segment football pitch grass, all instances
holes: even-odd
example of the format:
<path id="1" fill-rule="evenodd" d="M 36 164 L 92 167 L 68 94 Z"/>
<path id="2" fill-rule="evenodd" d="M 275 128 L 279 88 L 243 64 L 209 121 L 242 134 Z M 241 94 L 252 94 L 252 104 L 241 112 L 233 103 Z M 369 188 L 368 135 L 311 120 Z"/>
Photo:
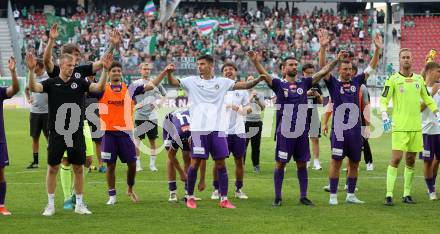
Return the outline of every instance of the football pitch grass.
<path id="1" fill-rule="evenodd" d="M 142 156 L 142 165 L 145 170 L 137 174 L 135 188 L 141 202 L 133 204 L 126 195 L 126 166 L 118 162 L 117 173 L 118 204 L 107 207 L 107 189 L 104 175 L 95 171 L 87 175 L 84 198 L 93 214 L 86 216 L 63 210 L 63 195 L 58 178 L 56 197 L 56 214 L 50 218 L 40 215 L 47 203 L 47 196 L 45 187 L 46 163 L 46 142 L 43 137 L 40 146 L 40 169 L 25 170 L 32 158 L 28 110 L 18 109 L 4 112 L 10 164 L 6 169 L 7 191 L 6 204 L 13 215 L 9 217 L 0 217 L 0 233 L 169 233 L 319 233 L 323 232 L 342 233 L 439 233 L 440 223 L 437 219 L 440 209 L 440 201 L 433 202 L 428 200 L 427 191 L 422 172 L 422 162 L 417 160 L 413 191 L 413 197 L 417 201 L 416 205 L 403 204 L 400 198 L 403 192 L 403 163 L 400 167 L 394 197 L 396 206 L 386 208 L 383 203 L 385 193 L 386 169 L 390 156 L 391 143 L 389 134 L 369 141 L 372 148 L 375 170 L 370 172 L 365 171 L 365 164 L 361 162 L 357 196 L 367 204 L 359 205 L 345 204 L 345 193 L 342 189 L 345 182 L 345 172 L 340 178 L 339 206 L 328 206 L 328 194 L 321 188 L 328 183 L 328 170 L 330 154 L 328 138 L 321 138 L 321 153 L 322 171 L 309 170 L 309 197 L 317 206 L 309 207 L 298 204 L 299 191 L 295 165 L 291 162 L 287 167 L 283 188 L 283 206 L 274 209 L 271 205 L 274 195 L 273 181 L 274 153 L 275 144 L 272 137 L 263 138 L 261 148 L 261 163 L 262 173 L 258 175 L 253 173 L 249 155 L 244 183 L 244 191 L 249 195 L 249 200 L 237 200 L 233 196 L 235 178 L 233 159 L 227 159 L 229 180 L 229 198 L 238 209 L 232 210 L 220 209 L 217 201 L 210 201 L 212 178 L 211 172 L 212 160 L 208 161 L 206 185 L 207 190 L 195 194 L 204 200 L 198 202 L 196 211 L 187 209 L 184 202 L 174 203 L 168 202 L 168 189 L 166 173 L 166 156 L 163 150 L 159 155 L 157 161 L 158 172 L 153 173 L 148 170 L 148 157 Z M 178 197 L 183 198 L 183 184 L 178 182 Z M 180 152 L 177 156 L 181 162 Z"/>

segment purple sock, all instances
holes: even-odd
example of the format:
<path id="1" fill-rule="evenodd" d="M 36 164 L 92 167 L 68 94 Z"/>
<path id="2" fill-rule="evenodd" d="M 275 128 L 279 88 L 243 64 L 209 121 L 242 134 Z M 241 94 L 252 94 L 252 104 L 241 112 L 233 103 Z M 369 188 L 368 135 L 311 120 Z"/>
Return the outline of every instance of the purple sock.
<path id="1" fill-rule="evenodd" d="M 339 177 L 335 178 L 331 178 L 329 179 L 330 189 L 330 193 L 332 194 L 336 194 L 338 189 L 338 187 Z"/>
<path id="2" fill-rule="evenodd" d="M 219 184 L 218 180 L 214 180 L 213 182 L 213 186 L 215 190 L 218 190 L 219 188 Z"/>
<path id="3" fill-rule="evenodd" d="M 168 182 L 169 190 L 170 191 L 176 191 L 177 189 L 176 181 L 170 181 Z"/>
<path id="4" fill-rule="evenodd" d="M 355 190 L 357 181 L 357 177 L 352 178 L 348 177 L 347 178 L 347 193 L 355 193 Z"/>
<path id="5" fill-rule="evenodd" d="M 300 189 L 300 198 L 308 197 L 307 196 L 308 182 L 308 173 L 306 168 L 298 168 L 297 171 L 297 175 L 299 183 Z"/>
<path id="6" fill-rule="evenodd" d="M 235 183 L 237 193 L 243 186 L 243 181 L 238 181 L 238 179 Z"/>
<path id="7" fill-rule="evenodd" d="M 425 178 L 425 181 L 427 185 L 429 192 L 430 193 L 434 192 L 435 191 L 433 182 L 433 178 Z"/>
<path id="8" fill-rule="evenodd" d="M 274 177 L 275 195 L 275 200 L 281 200 L 282 185 L 284 177 L 284 169 L 277 169 L 277 167 L 274 171 Z"/>
<path id="9" fill-rule="evenodd" d="M 109 189 L 108 191 L 108 195 L 111 196 L 116 196 L 116 190 L 114 189 Z"/>
<path id="10" fill-rule="evenodd" d="M 0 182 L 0 205 L 4 205 L 5 201 L 6 193 L 6 181 L 2 182 Z"/>
<path id="11" fill-rule="evenodd" d="M 188 195 L 192 196 L 193 194 L 194 196 L 194 190 L 197 178 L 197 170 L 193 169 L 191 165 L 188 169 L 187 177 L 188 191 Z"/>
<path id="12" fill-rule="evenodd" d="M 228 192 L 228 177 L 226 168 L 221 168 L 217 170 L 219 181 L 219 190 L 220 194 L 222 197 L 227 196 Z"/>

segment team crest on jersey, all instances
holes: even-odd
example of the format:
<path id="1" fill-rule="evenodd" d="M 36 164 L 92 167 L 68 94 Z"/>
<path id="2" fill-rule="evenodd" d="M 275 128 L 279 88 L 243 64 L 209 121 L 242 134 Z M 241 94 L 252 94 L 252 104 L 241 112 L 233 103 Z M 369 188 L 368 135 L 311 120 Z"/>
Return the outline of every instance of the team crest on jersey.
<path id="1" fill-rule="evenodd" d="M 302 88 L 298 88 L 297 91 L 298 94 L 301 95 L 303 94 L 303 89 Z"/>
<path id="2" fill-rule="evenodd" d="M 343 87 L 340 87 L 340 94 L 344 94 L 344 90 Z"/>
<path id="3" fill-rule="evenodd" d="M 219 89 L 219 85 L 217 83 L 215 86 L 215 89 Z"/>
<path id="4" fill-rule="evenodd" d="M 238 97 L 241 95 L 239 93 L 235 93 L 235 96 Z"/>
<path id="5" fill-rule="evenodd" d="M 418 83 L 416 83 L 416 88 L 419 89 L 420 88 L 420 84 Z"/>
<path id="6" fill-rule="evenodd" d="M 402 86 L 400 86 L 400 92 L 403 93 L 404 91 L 404 87 Z"/>
<path id="7" fill-rule="evenodd" d="M 355 86 L 351 86 L 350 88 L 351 92 L 354 92 L 352 93 L 356 92 L 356 87 Z"/>
<path id="8" fill-rule="evenodd" d="M 75 83 L 72 83 L 71 86 L 72 89 L 75 89 L 79 86 Z"/>
<path id="9" fill-rule="evenodd" d="M 74 74 L 74 77 L 79 79 L 81 76 L 81 74 L 77 72 Z"/>

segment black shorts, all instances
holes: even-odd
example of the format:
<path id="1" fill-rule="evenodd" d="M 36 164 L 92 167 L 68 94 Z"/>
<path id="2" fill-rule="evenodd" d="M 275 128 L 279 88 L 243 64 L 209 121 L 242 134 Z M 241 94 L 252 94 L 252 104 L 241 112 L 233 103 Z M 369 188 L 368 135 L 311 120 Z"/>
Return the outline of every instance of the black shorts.
<path id="1" fill-rule="evenodd" d="M 136 137 L 141 140 L 145 139 L 145 135 L 147 135 L 148 139 L 153 140 L 158 138 L 158 127 L 157 120 L 135 120 L 135 132 L 134 130 L 135 137 Z"/>
<path id="2" fill-rule="evenodd" d="M 307 125 L 307 129 L 309 129 L 309 137 L 316 137 L 320 138 L 321 136 L 321 124 L 320 122 L 318 110 L 315 108 L 309 108 L 307 112 L 307 117 L 306 121 Z"/>
<path id="3" fill-rule="evenodd" d="M 90 127 L 91 131 L 92 141 L 95 142 L 100 142 L 102 141 L 102 137 L 104 134 L 102 130 L 100 128 L 100 124 L 96 125 L 92 122 L 88 120 L 87 121 Z M 96 137 L 97 136 L 99 137 Z"/>
<path id="4" fill-rule="evenodd" d="M 39 137 L 42 131 L 47 138 L 48 134 L 48 114 L 46 113 L 33 113 L 31 112 L 29 117 L 30 121 L 30 136 L 33 137 Z"/>
<path id="5" fill-rule="evenodd" d="M 86 148 L 85 144 L 85 140 L 82 129 L 80 129 L 72 135 L 72 147 L 67 147 L 65 140 L 65 136 L 57 134 L 55 130 L 49 130 L 48 151 L 47 149 L 48 155 L 48 165 L 59 165 L 63 157 L 65 151 L 67 151 L 68 161 L 69 163 L 77 165 L 84 165 L 86 160 L 86 154 L 85 152 Z"/>
<path id="6" fill-rule="evenodd" d="M 191 150 L 188 138 L 184 139 L 181 139 L 182 143 L 182 147 L 174 140 L 168 140 L 171 141 L 168 145 L 166 143 L 165 145 L 165 149 L 168 150 L 170 149 L 170 146 L 175 150 L 181 149 L 183 151 L 189 151 Z"/>

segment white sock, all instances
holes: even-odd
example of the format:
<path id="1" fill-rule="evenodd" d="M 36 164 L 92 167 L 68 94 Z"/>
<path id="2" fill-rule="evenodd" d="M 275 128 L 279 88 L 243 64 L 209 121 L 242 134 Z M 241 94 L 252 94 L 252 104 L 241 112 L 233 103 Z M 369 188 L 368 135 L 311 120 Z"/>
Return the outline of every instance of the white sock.
<path id="1" fill-rule="evenodd" d="M 54 204 L 55 194 L 48 194 L 48 205 L 54 207 Z"/>
<path id="2" fill-rule="evenodd" d="M 155 155 L 151 155 L 150 158 L 150 165 L 155 165 L 155 161 L 157 156 Z"/>
<path id="3" fill-rule="evenodd" d="M 222 196 L 221 199 L 221 201 L 228 200 L 227 196 Z"/>
<path id="4" fill-rule="evenodd" d="M 82 198 L 82 194 L 76 194 L 76 205 L 81 205 L 83 202 Z"/>
<path id="5" fill-rule="evenodd" d="M 337 194 L 332 194 L 331 192 L 330 197 L 332 199 L 334 199 L 332 198 L 337 199 Z"/>
<path id="6" fill-rule="evenodd" d="M 114 196 L 110 196 L 109 199 L 109 200 L 116 201 L 116 195 L 112 195 Z"/>
<path id="7" fill-rule="evenodd" d="M 314 159 L 314 164 L 315 166 L 320 165 L 319 159 Z"/>
<path id="8" fill-rule="evenodd" d="M 347 193 L 347 197 L 353 197 L 354 195 L 354 193 Z"/>

